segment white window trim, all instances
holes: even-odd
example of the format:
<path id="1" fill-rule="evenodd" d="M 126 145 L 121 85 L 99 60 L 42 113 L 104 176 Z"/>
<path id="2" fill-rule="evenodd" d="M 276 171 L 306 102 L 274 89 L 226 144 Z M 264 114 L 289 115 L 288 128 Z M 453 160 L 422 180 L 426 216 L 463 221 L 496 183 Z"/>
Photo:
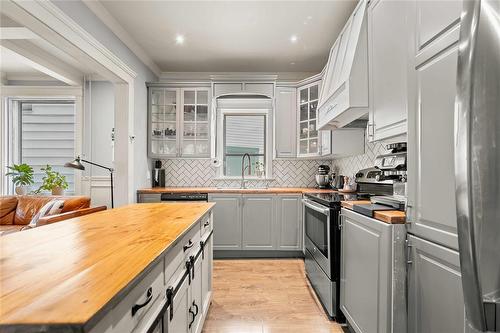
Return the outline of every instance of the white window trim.
<path id="1" fill-rule="evenodd" d="M 76 155 L 80 155 L 82 151 L 83 112 L 83 87 L 61 86 L 48 87 L 46 86 L 2 86 L 0 97 L 2 101 L 1 105 L 2 107 L 0 118 L 0 127 L 3 133 L 8 133 L 9 120 L 8 113 L 10 109 L 12 100 L 19 99 L 62 99 L 75 98 L 75 117 L 75 151 Z M 0 149 L 0 162 L 3 167 L 7 166 L 12 160 L 12 151 L 8 146 L 9 142 L 3 136 L 0 141 L 2 142 Z M 0 191 L 3 195 L 8 193 L 10 184 L 5 174 L 6 169 L 1 171 L 0 178 Z M 75 193 L 81 193 L 81 177 L 75 176 Z"/>
<path id="2" fill-rule="evenodd" d="M 273 147 L 272 137 L 273 139 L 272 109 L 268 108 L 260 109 L 238 109 L 226 108 L 217 110 L 217 152 L 219 153 L 218 160 L 222 162 L 217 168 L 217 174 L 216 179 L 223 180 L 237 180 L 242 179 L 241 177 L 229 176 L 224 175 L 223 155 L 224 147 L 224 117 L 227 115 L 261 115 L 265 116 L 266 130 L 265 141 L 265 177 L 261 177 L 251 176 L 245 177 L 245 180 L 272 180 L 272 164 L 273 152 L 272 145 Z"/>

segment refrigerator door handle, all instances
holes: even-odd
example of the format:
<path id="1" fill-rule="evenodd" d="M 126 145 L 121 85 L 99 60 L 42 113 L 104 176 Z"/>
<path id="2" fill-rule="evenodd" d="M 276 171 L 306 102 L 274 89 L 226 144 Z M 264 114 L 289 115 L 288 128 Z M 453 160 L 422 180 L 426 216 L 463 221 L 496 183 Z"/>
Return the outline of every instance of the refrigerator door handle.
<path id="1" fill-rule="evenodd" d="M 472 173 L 473 145 L 472 141 L 473 135 L 473 108 L 478 106 L 474 103 L 474 91 L 479 88 L 474 86 L 481 83 L 475 76 L 479 70 L 474 62 L 478 50 L 480 22 L 480 12 L 482 15 L 481 20 L 485 20 L 484 7 L 491 5 L 488 0 L 475 1 L 465 0 L 463 4 L 458 55 L 457 92 L 455 115 L 455 161 L 456 199 L 458 238 L 462 279 L 462 285 L 467 323 L 475 329 L 483 332 L 500 330 L 495 318 L 498 307 L 492 311 L 491 303 L 484 299 L 480 275 L 481 270 L 478 253 L 479 236 L 476 232 L 483 221 L 476 220 L 473 208 L 473 192 Z M 492 318 L 487 314 L 494 314 Z"/>

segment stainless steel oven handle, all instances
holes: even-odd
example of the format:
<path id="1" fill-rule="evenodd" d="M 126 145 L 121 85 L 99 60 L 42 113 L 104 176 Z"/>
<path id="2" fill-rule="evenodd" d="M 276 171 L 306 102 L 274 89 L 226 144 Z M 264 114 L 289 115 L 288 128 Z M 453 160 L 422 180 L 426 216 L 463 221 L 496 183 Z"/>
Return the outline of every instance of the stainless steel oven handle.
<path id="1" fill-rule="evenodd" d="M 330 209 L 327 207 L 317 204 L 310 200 L 306 199 L 302 199 L 303 204 L 307 207 L 324 215 L 329 216 L 330 216 Z"/>

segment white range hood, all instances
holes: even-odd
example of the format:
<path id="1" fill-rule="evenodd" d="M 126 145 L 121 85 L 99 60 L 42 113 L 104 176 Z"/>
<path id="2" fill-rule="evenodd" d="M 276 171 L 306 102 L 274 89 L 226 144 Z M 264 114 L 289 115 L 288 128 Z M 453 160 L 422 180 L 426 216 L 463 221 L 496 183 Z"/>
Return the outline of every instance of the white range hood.
<path id="1" fill-rule="evenodd" d="M 325 130 L 341 128 L 358 119 L 368 113 L 368 64 L 367 25 L 366 12 L 367 0 L 362 0 L 358 4 L 330 51 L 329 59 L 325 69 L 323 81 L 319 99 L 318 130 Z"/>

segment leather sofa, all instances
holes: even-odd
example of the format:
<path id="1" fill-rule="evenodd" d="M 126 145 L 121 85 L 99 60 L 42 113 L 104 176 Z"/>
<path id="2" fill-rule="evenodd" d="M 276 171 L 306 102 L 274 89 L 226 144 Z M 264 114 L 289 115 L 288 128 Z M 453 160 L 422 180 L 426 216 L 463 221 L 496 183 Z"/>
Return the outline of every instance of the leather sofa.
<path id="1" fill-rule="evenodd" d="M 48 202 L 54 199 L 59 199 L 64 200 L 64 204 L 61 213 L 56 215 L 46 216 L 39 219 L 38 226 L 52 223 L 106 209 L 105 206 L 89 208 L 91 201 L 89 197 L 83 196 L 47 196 L 27 195 L 25 196 L 0 196 L 0 233 L 8 233 L 21 230 L 25 225 L 29 224 L 32 219 L 43 206 Z"/>

